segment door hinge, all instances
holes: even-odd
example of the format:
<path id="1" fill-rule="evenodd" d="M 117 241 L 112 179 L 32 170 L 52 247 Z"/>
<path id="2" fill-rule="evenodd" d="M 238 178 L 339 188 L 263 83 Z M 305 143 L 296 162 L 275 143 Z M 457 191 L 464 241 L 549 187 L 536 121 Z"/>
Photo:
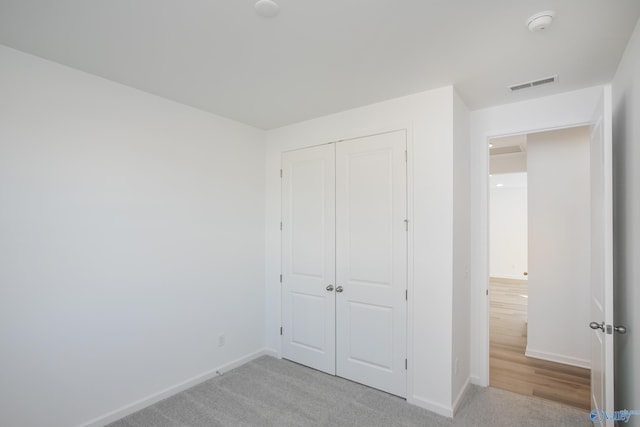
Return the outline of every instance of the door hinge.
<path id="1" fill-rule="evenodd" d="M 284 177 L 283 176 L 283 169 L 280 169 L 280 178 Z"/>
<path id="2" fill-rule="evenodd" d="M 405 359 L 405 370 L 409 369 L 408 368 L 408 361 L 409 360 Z"/>
<path id="3" fill-rule="evenodd" d="M 408 290 L 405 290 L 405 300 L 409 301 L 408 300 Z"/>
<path id="4" fill-rule="evenodd" d="M 280 283 L 284 282 L 283 281 L 283 276 L 284 275 L 280 274 L 279 279 Z"/>
<path id="5" fill-rule="evenodd" d="M 283 335 L 283 327 L 280 327 L 280 335 Z"/>
<path id="6" fill-rule="evenodd" d="M 405 224 L 405 231 L 408 231 L 408 224 L 409 220 L 407 219 L 404 220 Z"/>
<path id="7" fill-rule="evenodd" d="M 282 232 L 283 228 L 283 224 L 284 223 L 280 222 L 280 229 Z"/>
<path id="8" fill-rule="evenodd" d="M 406 149 L 405 151 L 405 162 L 409 161 L 408 160 L 408 153 Z"/>
<path id="9" fill-rule="evenodd" d="M 488 289 L 486 289 L 486 296 L 488 296 L 489 292 L 488 294 Z"/>

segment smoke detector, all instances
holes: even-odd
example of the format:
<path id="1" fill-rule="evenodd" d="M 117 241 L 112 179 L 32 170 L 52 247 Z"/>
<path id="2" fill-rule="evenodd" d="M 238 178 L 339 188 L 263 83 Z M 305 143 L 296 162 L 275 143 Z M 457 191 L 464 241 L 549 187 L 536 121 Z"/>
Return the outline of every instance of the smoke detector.
<path id="1" fill-rule="evenodd" d="M 263 17 L 268 18 L 272 18 L 276 16 L 279 12 L 280 8 L 277 3 L 271 0 L 258 0 L 255 4 L 255 9 L 257 14 Z"/>
<path id="2" fill-rule="evenodd" d="M 526 25 L 531 32 L 538 32 L 543 30 L 549 27 L 552 23 L 555 13 L 554 11 L 545 11 L 533 15 L 526 20 Z"/>

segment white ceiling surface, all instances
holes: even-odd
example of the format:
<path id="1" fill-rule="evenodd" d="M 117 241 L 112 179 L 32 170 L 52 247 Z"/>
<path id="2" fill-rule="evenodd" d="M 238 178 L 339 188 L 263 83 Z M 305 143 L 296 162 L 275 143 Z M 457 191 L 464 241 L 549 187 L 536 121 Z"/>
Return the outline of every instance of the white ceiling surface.
<path id="1" fill-rule="evenodd" d="M 277 0 L 282 10 L 274 20 L 256 16 L 251 0 L 120 0 L 98 1 L 76 0 L 0 0 L 0 43 L 45 58 L 263 129 L 268 129 L 412 93 L 453 84 L 471 110 L 610 82 L 640 12 L 639 0 L 482 0 L 333 0 L 311 1 Z M 539 33 L 530 33 L 523 22 L 531 15 L 551 8 L 558 14 L 551 28 Z M 560 76 L 557 84 L 510 93 L 506 86 L 556 74 Z"/>
<path id="2" fill-rule="evenodd" d="M 501 137 L 492 138 L 489 142 L 490 142 L 491 146 L 490 148 L 502 148 L 507 147 L 518 146 L 525 150 L 527 142 L 527 134 L 519 134 L 515 135 L 512 135 Z"/>

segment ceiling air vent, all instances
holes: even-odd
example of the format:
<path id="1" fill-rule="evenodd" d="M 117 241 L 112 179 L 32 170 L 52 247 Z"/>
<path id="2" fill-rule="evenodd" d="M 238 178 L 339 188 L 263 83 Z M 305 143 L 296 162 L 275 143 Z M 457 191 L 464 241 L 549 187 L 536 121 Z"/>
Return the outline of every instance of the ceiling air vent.
<path id="1" fill-rule="evenodd" d="M 510 91 L 515 92 L 524 89 L 538 86 L 548 84 L 555 83 L 557 80 L 557 75 L 549 77 L 529 82 L 513 85 L 509 87 Z"/>

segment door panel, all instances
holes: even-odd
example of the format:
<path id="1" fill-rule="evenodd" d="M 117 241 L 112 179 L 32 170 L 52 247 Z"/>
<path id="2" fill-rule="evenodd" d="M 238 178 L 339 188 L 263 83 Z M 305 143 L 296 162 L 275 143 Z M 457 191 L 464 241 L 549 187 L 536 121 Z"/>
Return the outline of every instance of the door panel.
<path id="1" fill-rule="evenodd" d="M 282 351 L 283 357 L 331 374 L 335 374 L 335 293 L 326 289 L 335 280 L 335 157 L 333 145 L 324 145 L 307 149 L 284 153 L 282 157 L 283 170 L 282 185 L 282 270 L 283 274 L 282 289 L 282 309 L 283 327 Z"/>
<path id="2" fill-rule="evenodd" d="M 358 340 L 350 340 L 349 358 L 356 362 L 389 372 L 393 370 L 393 310 L 389 307 L 383 307 L 355 302 L 349 302 L 347 316 L 349 324 L 343 326 L 347 328 L 349 337 L 358 337 Z"/>
<path id="3" fill-rule="evenodd" d="M 336 143 L 336 284 L 344 289 L 336 294 L 337 342 L 336 367 L 337 375 L 401 396 L 406 394 L 406 302 L 405 295 L 407 279 L 406 184 L 406 138 L 404 130 L 385 134 Z"/>
<path id="4" fill-rule="evenodd" d="M 599 106 L 594 117 L 591 138 L 590 165 L 591 183 L 591 321 L 603 324 L 603 330 L 597 329 L 592 331 L 592 369 L 591 373 L 592 409 L 607 412 L 614 412 L 613 365 L 613 333 L 606 325 L 613 325 L 613 263 L 612 180 L 612 111 L 610 86 L 606 86 Z M 603 425 L 613 426 L 613 421 L 605 419 Z M 596 413 L 597 417 L 602 413 Z"/>
<path id="5" fill-rule="evenodd" d="M 291 329 L 291 344 L 300 347 L 315 351 L 321 352 L 326 348 L 325 341 L 326 336 L 324 323 L 317 320 L 325 318 L 325 295 L 318 296 L 295 292 L 291 292 L 292 311 L 291 316 L 291 325 L 287 329 Z"/>

